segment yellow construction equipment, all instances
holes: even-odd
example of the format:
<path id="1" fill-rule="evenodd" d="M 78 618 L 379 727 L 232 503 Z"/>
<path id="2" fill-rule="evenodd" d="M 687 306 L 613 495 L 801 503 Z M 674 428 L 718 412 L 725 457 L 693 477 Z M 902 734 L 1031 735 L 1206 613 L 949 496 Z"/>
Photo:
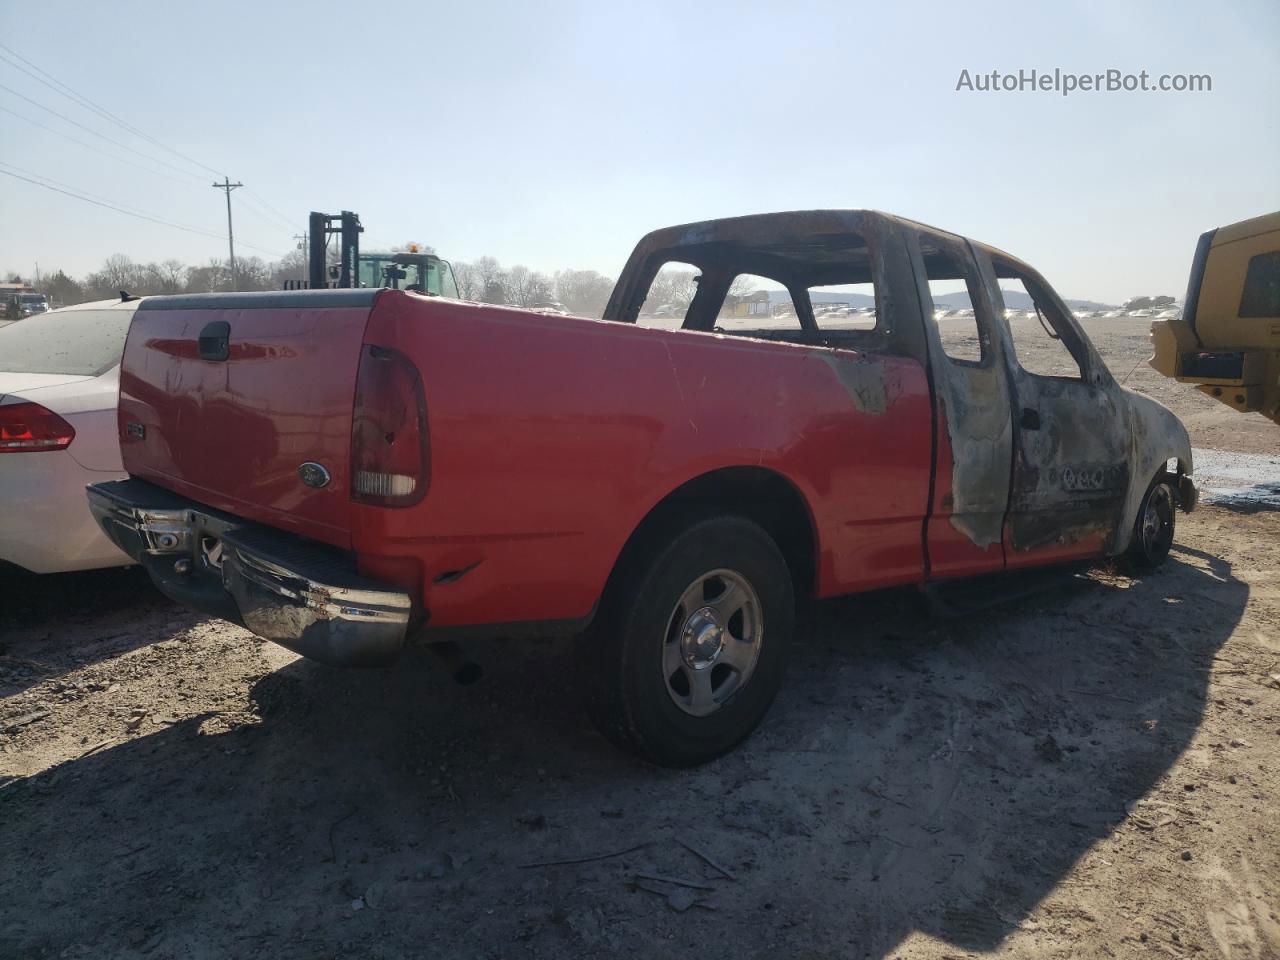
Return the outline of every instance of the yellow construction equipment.
<path id="1" fill-rule="evenodd" d="M 1195 385 L 1202 392 L 1242 412 L 1260 412 L 1280 424 L 1280 211 L 1205 232 L 1198 241 L 1181 318 L 1154 320 L 1151 334 L 1154 352 L 1149 364 L 1162 374 Z"/>

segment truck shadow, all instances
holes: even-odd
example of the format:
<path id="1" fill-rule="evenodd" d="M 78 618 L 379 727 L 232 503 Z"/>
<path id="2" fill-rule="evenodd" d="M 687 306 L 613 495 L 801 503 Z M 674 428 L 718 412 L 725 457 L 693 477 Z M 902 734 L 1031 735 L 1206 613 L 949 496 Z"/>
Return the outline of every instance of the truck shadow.
<path id="1" fill-rule="evenodd" d="M 12 566 L 0 565 L 0 691 L 7 697 L 41 681 L 57 677 L 74 668 L 98 662 L 161 639 L 164 631 L 194 625 L 201 618 L 178 607 L 157 591 L 142 566 L 135 566 L 68 573 L 37 575 Z"/>
<path id="2" fill-rule="evenodd" d="M 577 706 L 571 651 L 552 645 L 487 644 L 478 652 L 490 675 L 481 687 L 457 688 L 423 656 L 389 671 L 342 673 L 299 660 L 256 683 L 250 705 L 186 720 L 0 790 L 0 898 L 10 917 L 0 932 L 0 957 L 93 946 L 99 956 L 145 952 L 234 956 L 404 955 L 426 949 L 441 956 L 633 956 L 887 956 L 915 930 L 969 950 L 993 950 L 1035 911 L 1082 855 L 1143 809 L 1140 799 L 1162 780 L 1193 737 L 1206 707 L 1212 661 L 1243 613 L 1249 589 L 1217 558 L 1182 549 L 1157 574 L 1133 581 L 1100 573 L 975 618 L 931 621 L 910 594 L 888 594 L 821 605 L 774 710 L 755 736 L 731 755 L 696 771 L 652 770 L 614 751 L 590 729 Z M 710 908 L 677 914 L 637 873 L 693 880 Z M 614 853 L 645 844 L 625 855 L 560 866 L 530 865 Z M 719 875 L 680 842 L 728 868 L 735 880 Z"/>

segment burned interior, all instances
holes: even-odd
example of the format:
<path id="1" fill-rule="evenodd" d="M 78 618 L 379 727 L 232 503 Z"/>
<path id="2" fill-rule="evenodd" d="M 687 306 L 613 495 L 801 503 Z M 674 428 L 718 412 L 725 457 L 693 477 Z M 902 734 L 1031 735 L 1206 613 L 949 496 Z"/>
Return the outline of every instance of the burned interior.
<path id="1" fill-rule="evenodd" d="M 846 346 L 866 350 L 884 349 L 890 341 L 892 326 L 882 290 L 884 283 L 872 230 L 850 223 L 832 224 L 829 230 L 813 230 L 809 214 L 779 214 L 716 222 L 714 236 L 676 229 L 651 234 L 639 247 L 627 272 L 630 282 L 611 299 L 604 318 L 637 323 L 651 286 L 664 268 L 687 267 L 696 272 L 696 290 L 681 318 L 680 329 L 727 334 L 817 346 Z M 736 281 L 747 278 L 773 284 L 789 305 L 784 320 L 764 325 L 725 322 L 726 308 Z M 847 312 L 833 318 L 810 294 L 819 288 L 847 288 L 856 286 L 866 306 L 850 317 Z"/>

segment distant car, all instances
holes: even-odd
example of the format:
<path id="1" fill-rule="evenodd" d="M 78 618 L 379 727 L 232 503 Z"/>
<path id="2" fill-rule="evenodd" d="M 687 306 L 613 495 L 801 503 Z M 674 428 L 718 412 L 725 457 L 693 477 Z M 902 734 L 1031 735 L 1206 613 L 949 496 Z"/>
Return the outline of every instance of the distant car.
<path id="1" fill-rule="evenodd" d="M 569 315 L 569 312 L 563 304 L 557 301 L 543 301 L 532 304 L 529 308 L 541 312 L 562 315 Z"/>
<path id="2" fill-rule="evenodd" d="M 23 293 L 18 295 L 21 313 L 25 317 L 46 313 L 50 311 L 50 305 L 46 296 L 38 293 Z"/>
<path id="3" fill-rule="evenodd" d="M 84 491 L 89 483 L 124 478 L 117 429 L 118 378 L 120 361 L 130 321 L 139 302 L 108 301 L 39 313 L 0 329 L 0 560 L 40 574 L 128 565 L 132 561 L 105 537 L 87 508 Z"/>

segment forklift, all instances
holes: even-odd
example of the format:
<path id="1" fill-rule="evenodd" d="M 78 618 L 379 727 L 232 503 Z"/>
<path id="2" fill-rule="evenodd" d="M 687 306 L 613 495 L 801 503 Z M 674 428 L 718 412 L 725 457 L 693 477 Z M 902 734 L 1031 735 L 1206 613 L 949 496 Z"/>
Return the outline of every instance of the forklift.
<path id="1" fill-rule="evenodd" d="M 1182 317 L 1153 321 L 1151 335 L 1154 353 L 1149 364 L 1163 375 L 1195 386 L 1199 391 L 1241 412 L 1260 412 L 1280 425 L 1280 211 L 1213 230 L 1201 235 L 1194 259 Z"/>
<path id="2" fill-rule="evenodd" d="M 308 278 L 303 281 L 286 281 L 286 289 L 354 288 L 386 288 L 413 291 L 432 296 L 459 297 L 451 264 L 433 254 L 423 252 L 413 243 L 406 252 L 359 252 L 359 235 L 364 231 L 357 214 L 348 210 L 335 215 L 312 211 L 309 217 L 308 248 Z M 329 263 L 330 238 L 338 238 L 338 263 Z"/>

